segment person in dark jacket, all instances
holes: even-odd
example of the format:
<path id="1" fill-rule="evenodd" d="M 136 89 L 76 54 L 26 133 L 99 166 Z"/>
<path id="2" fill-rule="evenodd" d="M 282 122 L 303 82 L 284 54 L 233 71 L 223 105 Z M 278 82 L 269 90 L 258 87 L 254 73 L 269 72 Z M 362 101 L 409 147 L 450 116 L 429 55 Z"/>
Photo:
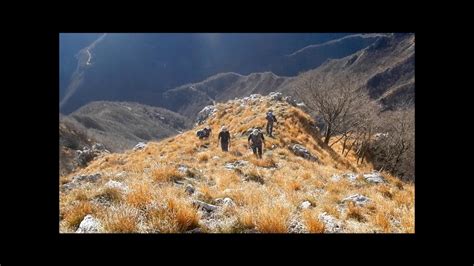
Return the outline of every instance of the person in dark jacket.
<path id="1" fill-rule="evenodd" d="M 265 142 L 263 134 L 259 129 L 254 129 L 248 138 L 248 143 L 256 157 L 261 159 L 262 157 L 262 148 Z"/>
<path id="2" fill-rule="evenodd" d="M 272 110 L 269 110 L 266 115 L 267 123 L 266 128 L 266 132 L 269 136 L 273 137 L 272 135 L 273 127 L 273 123 L 275 122 L 276 124 L 277 120 L 276 118 L 273 114 Z"/>
<path id="3" fill-rule="evenodd" d="M 221 131 L 218 135 L 218 142 L 219 140 L 221 145 L 222 151 L 223 151 L 227 152 L 230 145 L 230 134 L 228 130 L 224 125 L 221 129 Z"/>
<path id="4" fill-rule="evenodd" d="M 196 132 L 196 134 L 199 138 L 200 139 L 208 139 L 211 134 L 212 130 L 210 127 L 205 127 L 205 128 Z"/>

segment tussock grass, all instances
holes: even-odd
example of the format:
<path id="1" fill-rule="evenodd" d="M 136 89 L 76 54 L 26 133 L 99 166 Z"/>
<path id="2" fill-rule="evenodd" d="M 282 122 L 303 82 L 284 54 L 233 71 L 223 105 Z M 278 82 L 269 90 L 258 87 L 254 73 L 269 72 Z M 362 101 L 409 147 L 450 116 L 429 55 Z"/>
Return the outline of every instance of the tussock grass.
<path id="1" fill-rule="evenodd" d="M 351 183 L 346 179 L 335 181 L 329 180 L 332 175 L 350 172 L 365 173 L 373 170 L 371 164 L 356 165 L 354 152 L 350 151 L 347 157 L 340 156 L 341 143 L 337 143 L 330 149 L 321 146 L 321 141 L 310 125 L 314 122 L 309 115 L 284 103 L 272 103 L 266 102 L 238 111 L 240 103 L 219 104 L 222 118 L 211 117 L 207 122 L 214 132 L 209 140 L 198 140 L 192 130 L 159 142 L 150 142 L 145 149 L 136 151 L 129 150 L 121 154 L 110 154 L 92 161 L 87 167 L 60 177 L 60 184 L 69 183 L 74 175 L 94 174 L 99 172 L 104 175 L 98 183 L 84 184 L 70 191 L 61 191 L 60 198 L 61 231 L 74 231 L 86 214 L 91 214 L 100 220 L 106 232 L 154 232 L 169 233 L 184 232 L 197 227 L 215 232 L 200 224 L 201 213 L 191 202 L 196 199 L 216 205 L 215 198 L 230 197 L 236 205 L 224 208 L 219 213 L 222 219 L 235 219 L 238 224 L 231 232 L 252 228 L 265 233 L 288 233 L 289 218 L 297 213 L 308 231 L 312 233 L 321 233 L 325 231 L 324 224 L 317 218 L 322 211 L 344 222 L 349 220 L 359 228 L 352 228 L 350 232 L 368 232 L 375 229 L 385 232 L 414 232 L 414 185 L 400 180 L 387 173 L 382 173 L 387 183 L 377 185 L 360 182 Z M 264 159 L 257 160 L 247 146 L 247 136 L 240 135 L 252 127 L 265 127 L 264 113 L 271 106 L 280 123 L 274 128 L 275 138 L 266 138 Z M 357 193 L 368 196 L 372 202 L 364 206 L 347 205 L 342 214 L 339 209 L 341 198 Z M 319 158 L 320 163 L 312 162 L 293 154 L 287 147 L 293 143 L 300 143 Z M 217 142 L 217 135 L 222 125 L 227 125 L 232 136 L 230 152 L 222 152 Z M 128 193 L 103 187 L 109 178 L 124 183 L 130 188 Z M 241 159 L 250 163 L 233 171 L 226 169 L 224 164 Z M 183 186 L 174 181 L 192 184 L 197 191 L 191 195 L 186 193 Z M 92 203 L 97 196 L 111 202 L 110 206 Z M 303 210 L 297 207 L 305 200 L 311 201 L 314 207 Z M 178 164 L 185 164 L 190 170 L 184 174 L 177 170 Z M 126 171 L 120 178 L 115 174 Z"/>

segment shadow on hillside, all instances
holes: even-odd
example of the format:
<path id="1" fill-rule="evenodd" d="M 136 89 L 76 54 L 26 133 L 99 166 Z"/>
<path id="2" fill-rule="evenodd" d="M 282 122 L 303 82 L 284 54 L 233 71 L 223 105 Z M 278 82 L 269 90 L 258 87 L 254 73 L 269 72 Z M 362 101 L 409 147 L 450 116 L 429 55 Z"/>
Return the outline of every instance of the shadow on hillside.
<path id="1" fill-rule="evenodd" d="M 322 137 L 316 129 L 314 123 L 306 118 L 300 115 L 299 113 L 295 112 L 294 116 L 295 115 L 300 123 L 302 124 L 303 128 L 304 131 L 308 134 L 317 142 L 318 146 L 313 147 L 317 150 L 321 152 L 321 148 L 328 152 L 332 159 L 338 163 L 351 170 L 352 171 L 357 172 L 357 168 L 355 167 L 330 147 L 323 142 Z"/>

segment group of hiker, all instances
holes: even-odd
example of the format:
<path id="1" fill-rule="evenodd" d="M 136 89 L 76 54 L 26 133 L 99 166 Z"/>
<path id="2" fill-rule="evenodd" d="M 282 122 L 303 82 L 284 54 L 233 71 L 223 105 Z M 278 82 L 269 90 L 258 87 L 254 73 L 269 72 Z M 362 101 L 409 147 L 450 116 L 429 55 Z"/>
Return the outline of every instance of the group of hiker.
<path id="1" fill-rule="evenodd" d="M 248 138 L 248 145 L 251 147 L 254 154 L 258 159 L 262 158 L 263 148 L 264 143 L 265 145 L 265 139 L 260 129 L 254 128 Z M 223 125 L 218 135 L 218 142 L 220 142 L 221 147 L 222 151 L 227 152 L 230 146 L 230 139 L 231 137 L 227 127 Z M 277 120 L 272 110 L 269 110 L 266 115 L 267 124 L 266 125 L 266 132 L 268 136 L 273 137 L 273 126 L 277 121 Z M 197 131 L 196 135 L 201 139 L 206 139 L 211 136 L 212 130 L 210 127 L 206 127 L 198 131 Z"/>

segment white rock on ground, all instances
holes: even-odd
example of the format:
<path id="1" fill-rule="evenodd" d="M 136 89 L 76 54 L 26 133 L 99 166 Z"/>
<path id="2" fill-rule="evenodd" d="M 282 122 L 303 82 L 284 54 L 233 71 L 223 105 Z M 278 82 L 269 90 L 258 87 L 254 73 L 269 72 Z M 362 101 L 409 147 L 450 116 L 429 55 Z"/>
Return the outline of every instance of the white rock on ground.
<path id="1" fill-rule="evenodd" d="M 290 145 L 290 148 L 295 155 L 299 156 L 312 161 L 318 161 L 318 158 L 310 153 L 306 148 L 298 144 L 293 144 L 295 145 Z"/>
<path id="2" fill-rule="evenodd" d="M 305 209 L 306 209 L 310 208 L 312 204 L 310 203 L 312 202 L 306 201 L 305 201 L 301 203 L 300 208 Z"/>
<path id="3" fill-rule="evenodd" d="M 86 215 L 80 224 L 78 230 L 77 228 L 76 233 L 96 233 L 100 231 L 101 227 L 101 225 L 99 221 L 92 216 L 93 215 L 87 214 L 89 215 Z"/>
<path id="4" fill-rule="evenodd" d="M 98 174 L 86 175 L 81 175 L 75 176 L 72 178 L 72 182 L 76 182 L 75 183 L 84 181 L 87 182 L 96 182 L 101 176 L 101 174 L 97 173 Z"/>
<path id="5" fill-rule="evenodd" d="M 226 163 L 224 167 L 230 170 L 236 169 L 237 168 L 246 166 L 248 163 L 247 161 L 243 160 L 238 160 L 232 163 Z"/>
<path id="6" fill-rule="evenodd" d="M 193 203 L 196 206 L 207 211 L 207 212 L 211 212 L 216 210 L 217 208 L 217 206 L 211 204 L 198 200 L 194 200 Z"/>
<path id="7" fill-rule="evenodd" d="M 281 101 L 283 97 L 283 96 L 281 92 L 270 92 L 268 95 L 268 97 L 271 99 L 269 100 Z"/>
<path id="8" fill-rule="evenodd" d="M 217 108 L 213 105 L 209 105 L 207 106 L 206 106 L 198 113 L 197 118 L 197 122 L 198 124 L 202 124 L 203 122 L 217 111 Z"/>
<path id="9" fill-rule="evenodd" d="M 369 202 L 371 200 L 367 197 L 359 194 L 355 194 L 353 195 L 352 195 L 343 199 L 342 202 L 351 201 L 355 203 L 357 204 L 355 205 L 363 205 Z"/>
<path id="10" fill-rule="evenodd" d="M 129 192 L 129 187 L 124 184 L 120 182 L 112 180 L 109 180 L 105 185 L 106 187 L 111 188 L 115 188 L 121 191 L 126 193 Z"/>
<path id="11" fill-rule="evenodd" d="M 366 174 L 363 175 L 367 182 L 372 183 L 383 183 L 384 181 L 384 180 L 381 174 L 377 172 L 374 172 Z"/>
<path id="12" fill-rule="evenodd" d="M 144 142 L 140 142 L 132 149 L 134 150 L 138 150 L 142 149 L 146 147 L 146 144 Z"/>
<path id="13" fill-rule="evenodd" d="M 325 224 L 325 232 L 332 233 L 338 233 L 342 231 L 342 225 L 341 221 L 338 220 L 325 212 L 321 214 L 320 214 L 318 218 Z"/>

